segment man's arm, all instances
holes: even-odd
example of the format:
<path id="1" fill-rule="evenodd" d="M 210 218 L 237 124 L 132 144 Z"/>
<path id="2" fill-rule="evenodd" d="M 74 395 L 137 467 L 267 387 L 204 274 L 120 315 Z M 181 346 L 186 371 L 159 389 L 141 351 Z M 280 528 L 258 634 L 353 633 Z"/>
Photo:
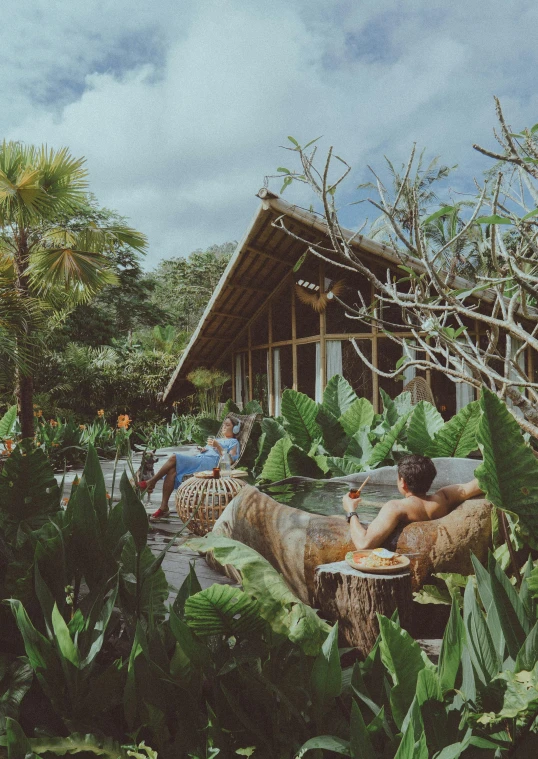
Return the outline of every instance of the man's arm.
<path id="1" fill-rule="evenodd" d="M 452 485 L 441 488 L 435 493 L 434 498 L 439 499 L 439 502 L 443 504 L 449 512 L 465 501 L 483 494 L 479 486 L 476 478 L 469 483 Z"/>
<path id="2" fill-rule="evenodd" d="M 360 522 L 358 517 L 352 517 L 350 521 L 350 531 L 352 540 L 357 550 L 376 548 L 380 547 L 386 539 L 394 530 L 397 526 L 400 520 L 401 510 L 401 501 L 389 501 L 383 506 L 378 514 L 369 526 L 365 529 Z M 344 510 L 348 513 L 355 512 L 360 499 L 352 499 L 346 495 L 343 500 Z"/>

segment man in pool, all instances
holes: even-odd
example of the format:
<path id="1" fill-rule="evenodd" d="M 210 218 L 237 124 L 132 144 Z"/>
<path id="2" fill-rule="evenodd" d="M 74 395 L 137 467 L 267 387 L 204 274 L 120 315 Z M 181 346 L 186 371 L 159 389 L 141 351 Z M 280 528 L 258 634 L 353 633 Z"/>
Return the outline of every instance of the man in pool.
<path id="1" fill-rule="evenodd" d="M 429 521 L 443 517 L 466 500 L 482 494 L 476 479 L 466 484 L 449 485 L 438 490 L 432 495 L 427 494 L 437 473 L 433 461 L 428 457 L 417 455 L 410 455 L 403 458 L 398 464 L 397 487 L 403 498 L 391 500 L 384 504 L 371 524 L 366 527 L 361 524 L 357 510 L 361 498 L 352 498 L 346 494 L 343 498 L 343 505 L 350 527 L 352 540 L 357 550 L 380 548 L 384 542 L 400 523 L 408 523 L 418 521 Z"/>

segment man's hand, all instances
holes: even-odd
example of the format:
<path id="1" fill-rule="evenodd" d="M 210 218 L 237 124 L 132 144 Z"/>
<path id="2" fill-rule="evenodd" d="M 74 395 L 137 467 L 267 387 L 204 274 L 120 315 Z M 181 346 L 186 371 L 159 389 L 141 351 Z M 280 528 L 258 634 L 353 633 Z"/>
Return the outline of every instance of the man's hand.
<path id="1" fill-rule="evenodd" d="M 347 493 L 343 497 L 343 507 L 345 512 L 349 514 L 350 513 L 357 510 L 359 503 L 361 499 L 360 497 L 353 499 Z"/>

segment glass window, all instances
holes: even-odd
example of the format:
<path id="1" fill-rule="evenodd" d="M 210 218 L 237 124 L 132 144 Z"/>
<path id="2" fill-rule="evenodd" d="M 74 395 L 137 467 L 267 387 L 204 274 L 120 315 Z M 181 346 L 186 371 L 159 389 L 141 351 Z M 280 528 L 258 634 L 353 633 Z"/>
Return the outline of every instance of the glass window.
<path id="1" fill-rule="evenodd" d="M 273 332 L 272 336 L 273 342 L 277 342 L 292 339 L 292 322 L 291 299 L 291 289 L 285 288 L 272 304 L 272 328 Z"/>
<path id="2" fill-rule="evenodd" d="M 371 324 L 347 317 L 344 309 L 337 301 L 329 301 L 326 311 L 326 334 L 343 334 L 371 332 Z M 371 300 L 371 287 L 369 281 L 357 274 L 352 286 L 346 274 L 345 272 L 346 285 L 338 297 L 351 306 L 362 307 L 362 302 L 359 291 L 365 303 L 369 307 Z M 326 290 L 330 290 L 334 282 L 338 282 L 344 273 L 340 271 L 333 275 L 334 279 L 326 278 L 325 283 Z"/>
<path id="3" fill-rule="evenodd" d="M 267 350 L 252 350 L 252 357 L 253 391 L 253 398 L 259 402 L 263 409 L 265 414 L 269 415 L 268 400 L 268 354 Z"/>
<path id="4" fill-rule="evenodd" d="M 431 375 L 432 392 L 433 392 L 436 407 L 446 421 L 450 419 L 456 412 L 456 385 L 442 371 L 432 370 Z"/>
<path id="5" fill-rule="evenodd" d="M 248 378 L 248 353 L 239 353 L 235 355 L 235 402 L 241 409 L 244 404 L 248 402 L 248 389 L 249 385 Z"/>
<path id="6" fill-rule="evenodd" d="M 395 370 L 396 365 L 402 354 L 402 349 L 398 344 L 389 338 L 383 337 L 378 337 L 378 368 L 384 372 L 391 372 Z M 389 378 L 379 375 L 379 387 L 383 389 L 392 399 L 401 393 L 403 389 L 403 370 L 396 378 Z"/>
<path id="7" fill-rule="evenodd" d="M 342 342 L 342 362 L 343 376 L 350 384 L 359 397 L 364 397 L 372 401 L 373 397 L 372 371 L 360 358 L 351 341 L 347 340 Z M 366 339 L 356 340 L 362 354 L 371 362 L 372 357 L 372 345 L 371 340 Z"/>
<path id="8" fill-rule="evenodd" d="M 292 387 L 293 383 L 292 347 L 289 345 L 273 349 L 273 390 L 275 407 L 274 412 L 275 416 L 281 416 L 281 397 L 284 390 Z"/>
<path id="9" fill-rule="evenodd" d="M 319 376 L 319 372 L 316 368 L 317 352 L 316 346 L 320 343 L 310 343 L 297 346 L 298 390 L 314 399 L 316 395 L 316 381 Z"/>
<path id="10" fill-rule="evenodd" d="M 295 291 L 296 327 L 296 333 L 298 338 L 315 336 L 320 334 L 320 313 L 314 309 L 313 305 L 308 304 L 301 301 L 301 297 L 317 299 L 319 296 L 319 285 L 316 285 L 300 280 L 306 283 L 303 285 L 297 283 Z M 308 287 L 304 285 L 311 284 Z"/>

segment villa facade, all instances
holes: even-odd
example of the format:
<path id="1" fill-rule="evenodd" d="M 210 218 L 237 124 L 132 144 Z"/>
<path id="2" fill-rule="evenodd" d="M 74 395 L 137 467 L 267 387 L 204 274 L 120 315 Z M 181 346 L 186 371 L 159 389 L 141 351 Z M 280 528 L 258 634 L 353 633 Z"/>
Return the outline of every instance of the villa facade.
<path id="1" fill-rule="evenodd" d="M 380 387 L 394 398 L 415 375 L 423 376 L 430 387 L 438 409 L 447 419 L 475 398 L 475 390 L 465 383 L 454 383 L 439 371 L 417 371 L 415 367 L 404 367 L 396 379 L 380 376 L 360 359 L 350 338 L 355 339 L 370 363 L 384 372 L 392 372 L 401 356 L 401 347 L 376 327 L 347 317 L 341 305 L 332 299 L 318 312 L 315 301 L 336 286 L 343 301 L 351 304 L 360 302 L 358 292 L 366 304 L 381 307 L 370 281 L 309 254 L 298 269 L 294 271 L 306 248 L 303 240 L 320 243 L 327 237 L 319 217 L 292 205 L 266 190 L 259 192 L 261 204 L 245 236 L 236 249 L 165 392 L 165 400 L 173 400 L 188 393 L 187 375 L 196 367 L 222 368 L 232 375 L 228 394 L 240 405 L 252 399 L 260 400 L 267 414 L 279 415 L 282 392 L 287 388 L 296 389 L 319 401 L 329 378 L 339 373 L 348 380 L 358 395 L 370 399 L 376 410 L 380 407 Z M 398 261 L 388 247 L 360 236 L 353 241 L 356 252 L 367 260 L 381 280 L 385 280 L 387 269 L 402 277 Z M 393 331 L 412 340 L 412 333 L 406 332 L 397 306 L 385 306 L 384 317 L 394 325 Z M 466 324 L 468 334 L 484 344 L 488 338 L 474 321 Z M 531 352 L 518 356 L 533 377 L 533 356 Z M 274 224 L 283 216 L 288 230 L 302 239 L 297 239 Z"/>

